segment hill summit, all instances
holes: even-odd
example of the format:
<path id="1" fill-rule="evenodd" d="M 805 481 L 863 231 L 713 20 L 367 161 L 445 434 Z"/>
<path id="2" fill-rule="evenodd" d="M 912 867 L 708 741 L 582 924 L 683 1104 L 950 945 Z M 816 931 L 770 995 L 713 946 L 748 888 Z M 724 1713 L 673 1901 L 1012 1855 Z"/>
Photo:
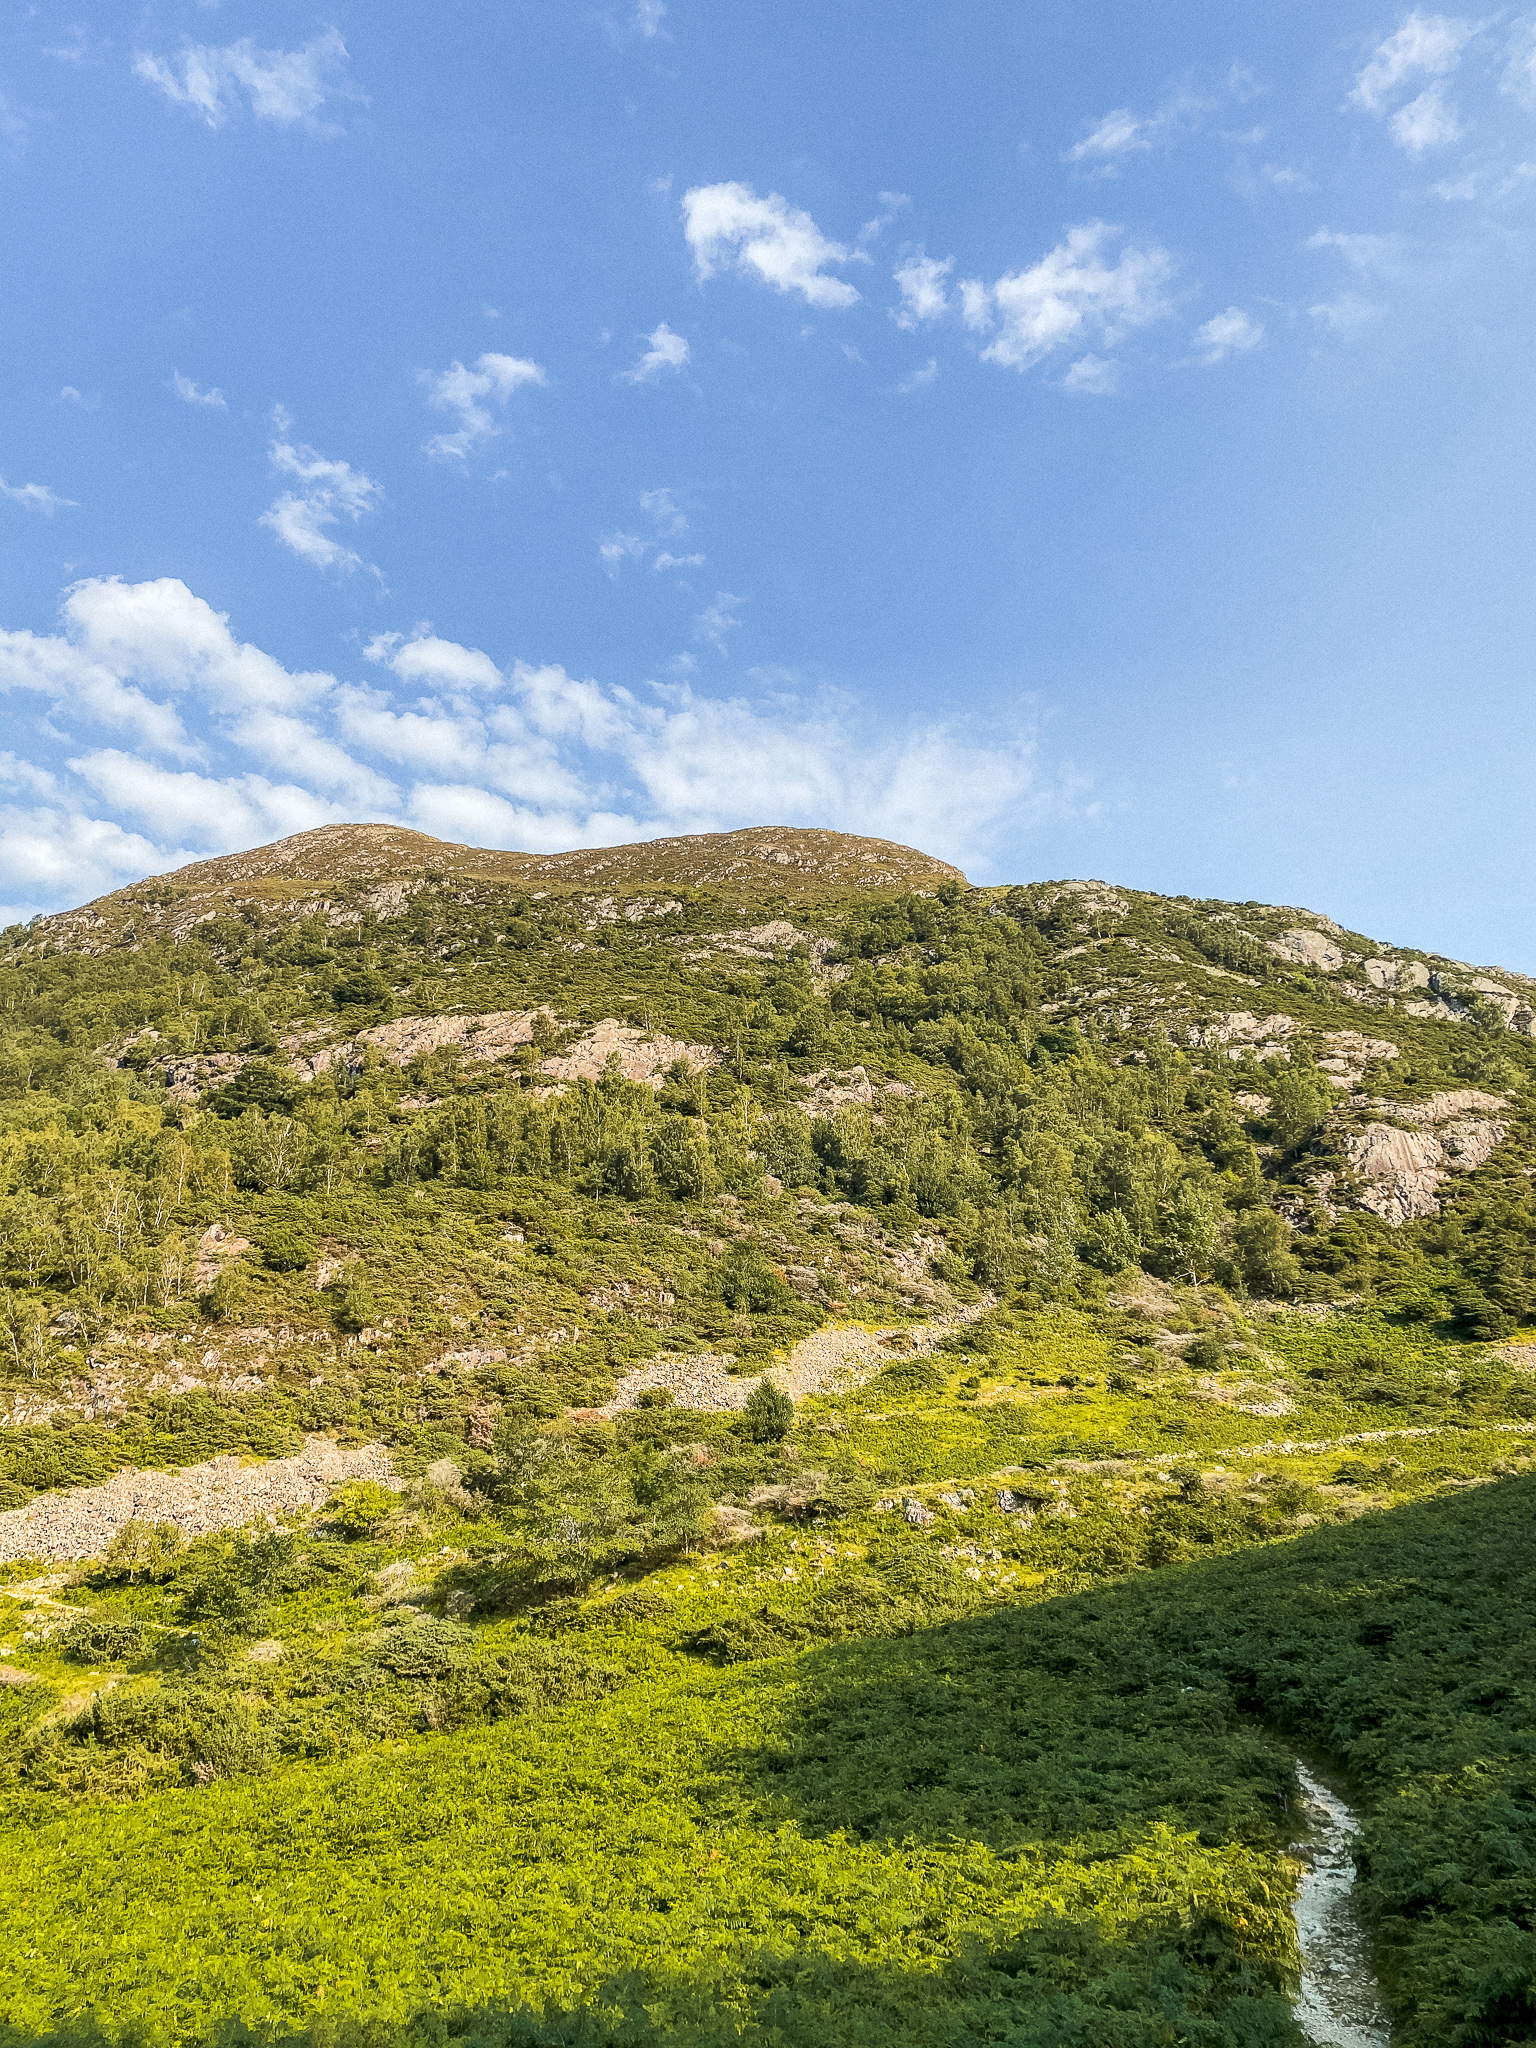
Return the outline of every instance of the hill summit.
<path id="1" fill-rule="evenodd" d="M 39 921 L 38 933 L 55 945 L 92 952 L 130 937 L 183 937 L 198 923 L 245 905 L 269 914 L 329 914 L 340 901 L 384 914 L 403 901 L 403 888 L 425 879 L 549 894 L 586 890 L 704 889 L 731 903 L 769 898 L 800 902 L 843 892 L 872 893 L 965 880 L 958 868 L 894 842 L 817 829 L 762 827 L 542 855 L 461 845 L 390 824 L 350 823 L 321 827 L 245 852 L 199 862 Z"/>

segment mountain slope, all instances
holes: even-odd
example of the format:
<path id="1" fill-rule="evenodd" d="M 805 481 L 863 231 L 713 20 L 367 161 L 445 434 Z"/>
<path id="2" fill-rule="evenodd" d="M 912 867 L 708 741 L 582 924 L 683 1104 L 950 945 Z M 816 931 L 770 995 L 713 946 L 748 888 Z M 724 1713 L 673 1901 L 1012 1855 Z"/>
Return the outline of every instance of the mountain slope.
<path id="1" fill-rule="evenodd" d="M 340 2009 L 392 2028 L 416 2008 L 532 2001 L 546 2016 L 484 2021 L 487 2039 L 825 2040 L 1240 2041 L 1289 2048 L 1289 1760 L 1273 1730 L 1318 1727 L 1371 1806 L 1374 1905 L 1391 1946 L 1402 2039 L 1428 2044 L 1472 2012 L 1516 2032 L 1535 1806 L 1515 1780 L 1525 1666 L 1471 1673 L 1437 1574 L 1509 1573 L 1509 1504 L 1439 1517 L 1440 1499 L 1528 1473 L 1536 1424 L 1536 1050 L 1525 979 L 1371 942 L 1299 909 L 1176 900 L 1088 881 L 974 889 L 946 865 L 885 843 L 770 830 L 535 859 L 342 826 L 193 870 L 9 934 L 0 974 L 0 1592 L 17 1602 L 0 1678 L 0 1912 L 29 1931 L 0 1975 L 0 2018 L 36 2035 L 71 2001 L 194 2039 L 233 2015 L 291 2030 Z M 59 1917 L 102 1867 L 114 1888 L 68 1944 Z M 457 1916 L 441 1950 L 401 1931 L 439 1924 L 450 1840 Z M 1438 1873 L 1445 1910 L 1422 1914 L 1406 1862 Z M 1395 1527 L 1416 1531 L 1412 1580 L 1390 1569 Z M 1423 1779 L 1402 1799 L 1386 1722 Z M 226 1534 L 259 1501 L 281 1526 Z"/>

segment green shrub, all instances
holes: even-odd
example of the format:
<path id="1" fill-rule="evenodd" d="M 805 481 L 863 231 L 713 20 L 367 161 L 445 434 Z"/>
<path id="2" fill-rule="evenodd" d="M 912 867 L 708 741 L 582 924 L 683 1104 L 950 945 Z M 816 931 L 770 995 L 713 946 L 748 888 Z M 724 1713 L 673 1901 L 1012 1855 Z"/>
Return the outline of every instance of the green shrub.
<path id="1" fill-rule="evenodd" d="M 741 1434 L 749 1441 L 763 1443 L 777 1442 L 786 1437 L 793 1424 L 794 1406 L 791 1397 L 765 1377 L 758 1382 L 748 1400 L 739 1425 Z"/>
<path id="2" fill-rule="evenodd" d="M 349 1537 L 356 1539 L 366 1538 L 389 1515 L 399 1506 L 398 1494 L 380 1483 L 369 1480 L 345 1482 L 332 1493 L 326 1509 L 327 1518 Z"/>
<path id="3" fill-rule="evenodd" d="M 89 1618 L 71 1625 L 59 1638 L 61 1650 L 72 1661 L 80 1663 L 119 1662 L 141 1654 L 149 1639 L 149 1632 L 142 1623 Z"/>
<path id="4" fill-rule="evenodd" d="M 315 1256 L 316 1248 L 313 1240 L 294 1225 L 278 1225 L 267 1233 L 262 1242 L 263 1260 L 268 1269 L 277 1272 L 299 1271 L 308 1266 Z"/>
<path id="5" fill-rule="evenodd" d="M 162 1581 L 172 1576 L 185 1546 L 185 1539 L 179 1527 L 171 1522 L 147 1523 L 134 1519 L 126 1523 L 112 1540 L 91 1576 L 99 1583 L 129 1583 Z"/>

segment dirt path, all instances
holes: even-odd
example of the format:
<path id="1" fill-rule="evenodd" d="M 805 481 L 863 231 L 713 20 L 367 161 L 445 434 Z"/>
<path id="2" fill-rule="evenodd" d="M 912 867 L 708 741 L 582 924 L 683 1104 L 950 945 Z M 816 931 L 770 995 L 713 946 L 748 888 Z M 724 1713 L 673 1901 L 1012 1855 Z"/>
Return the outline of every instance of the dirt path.
<path id="1" fill-rule="evenodd" d="M 0 1514 L 0 1563 L 22 1558 L 75 1559 L 101 1554 L 128 1521 L 172 1522 L 189 1538 L 321 1505 L 336 1485 L 350 1479 L 369 1479 L 396 1486 L 388 1454 L 378 1445 L 346 1450 L 317 1435 L 294 1457 L 253 1463 L 229 1456 L 172 1471 L 125 1469 L 103 1484 L 39 1496 L 25 1507 Z"/>

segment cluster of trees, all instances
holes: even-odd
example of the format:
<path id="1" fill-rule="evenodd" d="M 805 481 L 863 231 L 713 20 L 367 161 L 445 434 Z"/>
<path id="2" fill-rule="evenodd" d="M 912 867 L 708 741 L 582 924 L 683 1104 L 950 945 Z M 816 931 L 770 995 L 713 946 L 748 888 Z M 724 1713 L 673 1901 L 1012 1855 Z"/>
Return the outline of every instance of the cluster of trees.
<path id="1" fill-rule="evenodd" d="M 1272 958 L 1208 906 L 1133 904 L 1083 917 L 1071 898 L 1031 889 L 984 901 L 947 882 L 935 895 L 888 899 L 836 917 L 842 979 L 817 976 L 805 948 L 772 964 L 688 970 L 676 948 L 626 924 L 589 935 L 571 903 L 466 903 L 427 888 L 389 929 L 220 920 L 184 946 L 106 957 L 34 954 L 0 972 L 10 1022 L 0 1041 L 0 1240 L 11 1369 L 39 1351 L 38 1323 L 25 1304 L 52 1290 L 106 1305 L 168 1306 L 187 1294 L 192 1231 L 231 1190 L 308 1204 L 302 1235 L 319 1235 L 326 1201 L 348 1186 L 461 1188 L 476 1194 L 528 1180 L 630 1203 L 762 1198 L 767 1178 L 883 1212 L 898 1229 L 939 1221 L 960 1271 L 989 1287 L 1023 1275 L 1049 1295 L 1131 1266 L 1275 1297 L 1398 1286 L 1405 1257 L 1456 1268 L 1442 1307 L 1479 1335 L 1536 1312 L 1529 1182 L 1486 1194 L 1487 1173 L 1437 1226 L 1398 1232 L 1393 1249 L 1344 1225 L 1291 1232 L 1308 1205 L 1295 1174 L 1324 1148 L 1337 1094 L 1305 1054 L 1261 1063 L 1175 1049 L 1155 1021 L 1077 1027 L 1052 1016 L 1076 976 L 1128 969 L 1176 978 L 1210 960 L 1256 976 Z M 511 1083 L 440 1054 L 398 1071 L 370 1054 L 303 1084 L 277 1048 L 277 1030 L 324 1005 L 366 1020 L 391 1004 L 451 999 L 653 1019 L 725 1053 L 711 1073 L 679 1065 L 658 1093 L 610 1072 L 554 1095 L 530 1084 L 535 1047 Z M 1401 1073 L 1422 1089 L 1445 1081 L 1521 1088 L 1532 1049 L 1469 1024 L 1410 1045 Z M 912 1091 L 814 1118 L 803 1110 L 797 1076 L 857 1064 L 898 1074 Z M 160 1085 L 167 1056 L 189 1048 L 242 1050 L 248 1062 L 186 1115 L 168 1103 Z M 668 924 L 706 926 L 723 912 L 693 898 Z M 118 1072 L 105 1072 L 90 1050 L 112 1041 L 122 1054 Z M 1237 1107 L 1239 1089 L 1267 1098 L 1258 1120 Z M 409 1090 L 439 1097 L 425 1110 L 401 1108 Z M 1088 930 L 1085 964 L 1062 954 Z"/>

